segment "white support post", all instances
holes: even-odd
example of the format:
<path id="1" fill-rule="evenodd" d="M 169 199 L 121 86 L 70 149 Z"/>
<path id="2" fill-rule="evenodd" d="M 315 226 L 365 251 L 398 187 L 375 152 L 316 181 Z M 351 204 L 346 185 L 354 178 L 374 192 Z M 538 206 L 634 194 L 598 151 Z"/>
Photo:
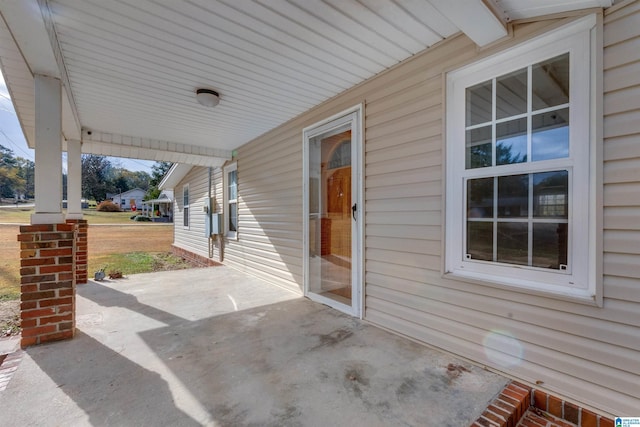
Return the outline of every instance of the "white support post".
<path id="1" fill-rule="evenodd" d="M 35 97 L 35 212 L 31 217 L 31 224 L 55 224 L 64 222 L 64 216 L 62 212 L 62 114 L 61 81 L 56 78 L 36 74 L 34 77 Z"/>
<path id="2" fill-rule="evenodd" d="M 81 168 L 81 142 L 77 140 L 67 140 L 67 212 L 66 219 L 82 219 L 81 184 L 82 177 Z"/>

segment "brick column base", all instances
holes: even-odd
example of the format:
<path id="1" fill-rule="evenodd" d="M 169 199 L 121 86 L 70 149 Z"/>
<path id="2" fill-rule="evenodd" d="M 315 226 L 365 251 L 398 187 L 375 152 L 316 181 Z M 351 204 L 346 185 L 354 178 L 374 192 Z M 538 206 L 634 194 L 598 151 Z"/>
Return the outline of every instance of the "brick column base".
<path id="1" fill-rule="evenodd" d="M 75 274 L 76 284 L 86 284 L 88 279 L 88 225 L 87 220 L 77 219 L 66 219 L 67 224 L 77 224 L 77 230 L 75 252 Z"/>
<path id="2" fill-rule="evenodd" d="M 21 245 L 21 322 L 22 332 L 21 347 L 47 342 L 73 338 L 75 331 L 75 264 L 76 224 L 43 224 L 35 225 L 21 226 L 18 238 Z"/>

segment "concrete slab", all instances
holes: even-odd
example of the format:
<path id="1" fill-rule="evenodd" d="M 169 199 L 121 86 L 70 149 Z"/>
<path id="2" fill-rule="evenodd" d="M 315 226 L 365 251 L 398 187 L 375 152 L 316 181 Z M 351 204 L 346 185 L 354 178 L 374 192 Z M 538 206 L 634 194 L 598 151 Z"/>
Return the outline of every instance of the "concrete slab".
<path id="1" fill-rule="evenodd" d="M 507 379 L 408 340 L 225 267 L 134 275 L 119 281 L 92 282 L 78 287 L 78 334 L 74 340 L 28 348 L 6 391 L 0 393 L 0 425 L 75 426 L 91 425 L 146 426 L 249 425 L 272 426 L 319 426 L 338 425 L 361 426 L 469 426 L 507 383 Z"/>
<path id="2" fill-rule="evenodd" d="M 20 336 L 10 336 L 6 337 L 0 338 L 0 355 L 5 355 L 14 352 L 20 348 Z"/>

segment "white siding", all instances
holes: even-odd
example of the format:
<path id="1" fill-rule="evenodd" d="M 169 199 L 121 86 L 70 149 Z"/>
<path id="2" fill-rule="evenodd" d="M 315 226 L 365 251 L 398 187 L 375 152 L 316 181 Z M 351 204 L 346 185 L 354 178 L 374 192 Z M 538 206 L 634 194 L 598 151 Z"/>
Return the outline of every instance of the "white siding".
<path id="1" fill-rule="evenodd" d="M 443 73 L 567 22 L 559 19 L 515 26 L 514 38 L 480 52 L 465 36 L 457 36 L 348 91 L 240 148 L 238 158 L 239 240 L 227 242 L 224 263 L 299 292 L 302 288 L 302 128 L 359 103 L 365 103 L 365 201 L 366 223 L 365 242 L 366 320 L 473 360 L 608 415 L 633 415 L 640 406 L 640 209 L 640 106 L 638 102 L 640 87 L 640 1 L 616 6 L 605 20 L 605 64 L 604 267 L 604 304 L 602 308 L 442 278 L 443 170 Z M 509 365 L 489 359 L 483 343 L 497 331 L 514 337 L 502 350 L 509 358 Z M 182 247 L 196 247 L 180 229 L 179 208 L 176 213 L 177 233 Z M 199 210 L 193 201 L 192 228 L 197 228 Z M 194 175 L 191 193 L 197 195 Z"/>
<path id="2" fill-rule="evenodd" d="M 194 167 L 174 189 L 175 204 L 174 209 L 174 244 L 179 247 L 219 262 L 219 246 L 217 242 L 213 247 L 213 252 L 209 254 L 209 243 L 205 235 L 205 214 L 203 209 L 209 194 L 208 186 L 209 180 L 209 167 Z M 212 173 L 211 195 L 216 198 L 217 204 L 216 208 L 220 213 L 222 209 L 222 172 L 220 168 L 213 168 Z M 188 229 L 183 227 L 183 185 L 189 185 L 190 225 Z"/>

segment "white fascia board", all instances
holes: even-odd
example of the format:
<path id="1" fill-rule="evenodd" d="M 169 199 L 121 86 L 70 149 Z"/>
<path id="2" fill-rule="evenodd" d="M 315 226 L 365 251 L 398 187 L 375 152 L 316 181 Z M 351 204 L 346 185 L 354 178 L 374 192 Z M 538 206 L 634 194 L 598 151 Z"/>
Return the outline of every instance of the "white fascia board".
<path id="1" fill-rule="evenodd" d="M 175 142 L 136 137 L 95 131 L 91 131 L 84 129 L 82 133 L 82 149 L 83 153 L 157 161 L 165 161 L 175 163 L 184 163 L 192 166 L 219 167 L 232 158 L 232 151 L 210 147 L 197 146 Z"/>
<path id="2" fill-rule="evenodd" d="M 494 42 L 508 35 L 505 23 L 495 15 L 491 9 L 481 0 L 430 0 L 430 3 L 442 14 L 479 46 L 482 47 Z"/>
<path id="3" fill-rule="evenodd" d="M 192 165 L 183 164 L 181 163 L 175 163 L 169 170 L 165 175 L 157 187 L 162 190 L 171 190 L 176 187 L 179 183 L 189 172 L 193 167 Z"/>
<path id="4" fill-rule="evenodd" d="M 62 100 L 63 108 L 63 125 L 62 132 L 66 139 L 79 139 L 81 126 L 62 55 L 55 31 L 49 7 L 45 0 L 0 0 L 0 13 L 10 31 L 13 38 L 32 75 L 42 75 L 56 78 L 61 80 L 65 95 Z"/>
<path id="5" fill-rule="evenodd" d="M 511 20 L 526 19 L 566 12 L 583 9 L 594 8 L 607 8 L 613 5 L 613 0 L 579 0 L 570 2 L 566 1 L 545 2 L 531 1 L 528 5 L 521 8 L 515 8 L 507 12 Z"/>

